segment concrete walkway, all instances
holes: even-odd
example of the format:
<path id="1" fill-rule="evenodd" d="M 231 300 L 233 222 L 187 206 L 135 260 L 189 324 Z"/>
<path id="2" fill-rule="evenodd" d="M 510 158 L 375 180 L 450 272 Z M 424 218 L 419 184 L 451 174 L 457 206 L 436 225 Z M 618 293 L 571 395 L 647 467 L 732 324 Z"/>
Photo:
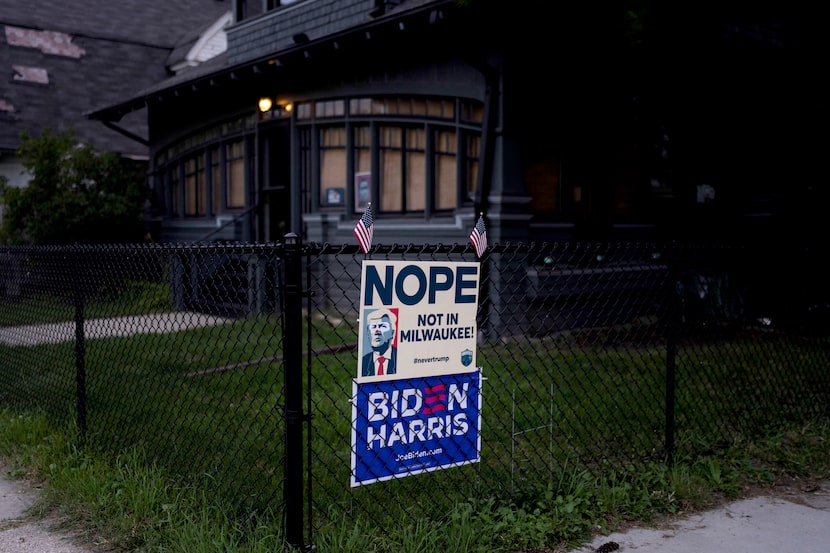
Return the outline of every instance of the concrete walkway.
<path id="1" fill-rule="evenodd" d="M 137 334 L 166 333 L 222 324 L 230 320 L 194 312 L 175 312 L 167 313 L 96 319 L 84 321 L 84 338 L 89 339 L 107 337 L 127 336 Z M 13 327 L 0 327 L 0 344 L 13 346 L 28 345 L 53 344 L 75 339 L 75 322 L 62 322 L 58 323 L 30 325 Z"/>
<path id="2" fill-rule="evenodd" d="M 823 553 L 830 551 L 830 480 L 807 490 L 795 490 L 773 496 L 759 496 L 732 502 L 716 509 L 682 517 L 663 523 L 654 528 L 641 527 L 597 537 L 585 546 L 573 550 L 569 553 L 584 553 L 595 552 L 602 547 L 604 551 L 634 551 L 641 553 Z"/>
<path id="3" fill-rule="evenodd" d="M 91 553 L 94 549 L 74 543 L 69 536 L 51 530 L 47 521 L 38 521 L 26 515 L 26 510 L 35 504 L 39 491 L 28 488 L 25 484 L 8 480 L 5 467 L 0 465 L 0 532 L 0 552 L 5 553 Z"/>

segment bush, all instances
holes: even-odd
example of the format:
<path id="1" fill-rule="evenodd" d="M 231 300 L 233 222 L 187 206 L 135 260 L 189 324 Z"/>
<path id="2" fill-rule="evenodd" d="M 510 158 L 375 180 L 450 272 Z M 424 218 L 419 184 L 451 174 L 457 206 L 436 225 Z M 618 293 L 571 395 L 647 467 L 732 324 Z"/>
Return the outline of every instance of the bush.
<path id="1" fill-rule="evenodd" d="M 17 188 L 4 186 L 0 193 L 5 202 L 0 238 L 0 242 L 11 244 L 45 245 L 83 243 L 125 243 L 142 241 L 142 208 L 149 191 L 145 176 L 146 164 L 123 159 L 113 153 L 98 153 L 88 144 L 79 143 L 72 130 L 54 134 L 47 128 L 37 139 L 24 132 L 18 154 L 32 177 L 27 187 Z"/>

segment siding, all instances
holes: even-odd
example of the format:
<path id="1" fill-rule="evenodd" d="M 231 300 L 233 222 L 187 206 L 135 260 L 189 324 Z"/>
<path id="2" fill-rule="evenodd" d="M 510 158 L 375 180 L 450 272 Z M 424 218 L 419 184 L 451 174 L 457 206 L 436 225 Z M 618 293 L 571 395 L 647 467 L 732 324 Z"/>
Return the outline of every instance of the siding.
<path id="1" fill-rule="evenodd" d="M 374 0 L 307 0 L 271 12 L 261 17 L 242 22 L 228 29 L 228 42 L 229 64 L 234 65 L 242 63 L 280 51 L 294 46 L 293 36 L 302 32 L 311 40 L 315 40 L 363 23 L 371 21 L 369 14 L 375 7 Z"/>

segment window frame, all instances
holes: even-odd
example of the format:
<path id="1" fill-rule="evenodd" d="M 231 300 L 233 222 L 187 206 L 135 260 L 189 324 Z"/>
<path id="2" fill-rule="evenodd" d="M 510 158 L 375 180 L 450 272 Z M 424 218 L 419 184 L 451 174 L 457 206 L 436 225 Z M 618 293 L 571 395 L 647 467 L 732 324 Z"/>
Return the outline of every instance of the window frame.
<path id="1" fill-rule="evenodd" d="M 192 219 L 238 213 L 246 208 L 250 200 L 249 187 L 256 161 L 256 153 L 252 145 L 255 134 L 255 119 L 247 116 L 227 121 L 193 133 L 157 152 L 154 157 L 156 161 L 154 169 L 155 180 L 161 188 L 160 197 L 164 199 L 164 214 L 172 219 Z M 230 188 L 235 185 L 231 172 L 231 162 L 239 162 L 240 174 L 239 190 L 234 193 Z M 198 175 L 195 185 L 195 198 L 191 198 L 188 177 Z M 227 154 L 230 145 L 238 145 L 239 155 L 232 158 Z M 188 168 L 188 163 L 199 159 L 201 164 L 195 172 Z M 233 203 L 234 197 L 242 202 Z"/>
<path id="2" fill-rule="evenodd" d="M 428 219 L 449 215 L 455 210 L 473 205 L 480 163 L 483 116 L 483 103 L 477 100 L 446 97 L 376 95 L 326 98 L 295 103 L 295 125 L 298 133 L 309 133 L 316 145 L 307 145 L 300 170 L 304 197 L 317 199 L 309 203 L 304 201 L 304 213 L 319 211 L 345 211 L 349 214 L 360 212 L 355 197 L 356 178 L 365 174 L 368 157 L 371 168 L 372 199 L 376 216 L 421 217 Z M 327 190 L 333 186 L 330 170 L 323 166 L 325 162 L 323 132 L 336 127 L 345 129 L 345 172 L 341 180 L 346 190 L 344 205 L 327 203 Z M 447 190 L 439 191 L 440 179 L 447 178 L 437 172 L 448 165 L 444 156 L 452 155 L 455 161 L 450 165 L 453 176 L 452 195 L 456 196 L 453 202 L 446 201 Z M 384 188 L 392 174 L 397 181 L 395 187 L 400 186 L 391 203 L 384 199 Z M 401 135 L 400 147 L 384 146 L 385 134 L 391 128 Z M 412 186 L 419 178 L 411 173 L 414 166 L 424 175 L 418 188 L 424 194 L 415 201 Z M 453 136 L 453 147 L 438 143 L 441 136 Z M 390 163 L 400 163 L 400 167 L 385 167 L 386 151 Z M 413 147 L 412 138 L 417 135 L 421 143 Z M 475 156 L 469 144 L 470 140 L 476 144 Z M 366 134 L 371 138 L 371 145 L 366 145 Z"/>

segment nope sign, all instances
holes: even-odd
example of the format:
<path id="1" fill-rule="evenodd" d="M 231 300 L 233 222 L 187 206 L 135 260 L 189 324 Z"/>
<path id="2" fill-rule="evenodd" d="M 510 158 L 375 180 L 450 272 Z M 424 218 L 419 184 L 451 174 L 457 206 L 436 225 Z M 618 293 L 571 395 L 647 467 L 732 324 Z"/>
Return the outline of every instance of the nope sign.
<path id="1" fill-rule="evenodd" d="M 386 306 L 398 305 L 413 306 L 426 302 L 429 306 L 440 302 L 459 304 L 477 303 L 478 285 L 478 264 L 460 265 L 453 266 L 445 264 L 436 265 L 410 264 L 399 265 L 390 263 L 381 268 L 374 265 L 364 265 L 365 269 L 363 284 L 364 305 L 374 305 L 378 302 Z"/>
<path id="2" fill-rule="evenodd" d="M 476 322 L 479 298 L 480 264 L 476 262 L 420 262 L 363 260 L 361 280 L 357 381 L 362 382 L 421 377 L 468 372 L 476 366 L 475 359 L 477 329 Z M 383 372 L 378 365 L 378 356 L 383 356 Z"/>

